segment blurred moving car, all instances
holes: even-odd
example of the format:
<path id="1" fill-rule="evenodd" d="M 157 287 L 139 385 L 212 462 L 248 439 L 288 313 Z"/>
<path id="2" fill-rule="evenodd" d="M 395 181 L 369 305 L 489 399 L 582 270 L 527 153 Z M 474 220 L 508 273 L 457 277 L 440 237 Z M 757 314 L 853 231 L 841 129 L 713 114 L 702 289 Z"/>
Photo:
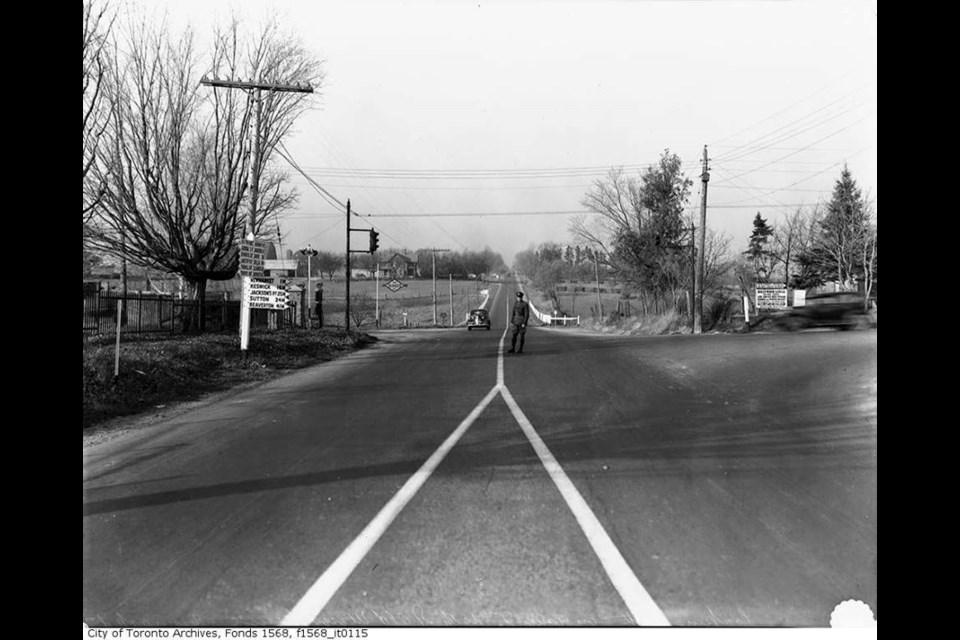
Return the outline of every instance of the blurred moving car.
<path id="1" fill-rule="evenodd" d="M 491 330 L 491 322 L 489 312 L 485 309 L 475 309 L 470 312 L 470 315 L 467 321 L 467 327 L 468 331 L 474 328 L 484 328 L 487 330 Z"/>
<path id="2" fill-rule="evenodd" d="M 835 327 L 843 330 L 868 328 L 871 324 L 870 318 L 865 311 L 865 302 L 863 296 L 855 292 L 838 292 L 808 296 L 804 306 L 794 307 L 775 318 L 775 324 L 780 328 L 788 330 L 797 330 L 816 327 Z"/>

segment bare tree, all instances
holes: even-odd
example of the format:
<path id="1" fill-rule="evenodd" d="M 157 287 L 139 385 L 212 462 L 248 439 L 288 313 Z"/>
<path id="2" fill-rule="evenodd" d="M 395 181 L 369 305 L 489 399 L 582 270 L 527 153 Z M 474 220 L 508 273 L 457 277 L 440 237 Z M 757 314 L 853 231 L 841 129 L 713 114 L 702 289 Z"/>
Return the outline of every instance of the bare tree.
<path id="1" fill-rule="evenodd" d="M 684 227 L 683 212 L 692 182 L 682 171 L 680 158 L 666 149 L 657 164 L 648 167 L 636 178 L 624 175 L 622 168 L 612 168 L 604 179 L 598 179 L 580 203 L 596 215 L 591 221 L 583 217 L 573 220 L 570 229 L 574 237 L 600 249 L 608 265 L 619 280 L 638 292 L 645 314 L 651 301 L 654 313 L 669 305 L 679 309 L 683 286 L 691 274 L 690 263 L 689 227 Z"/>
<path id="2" fill-rule="evenodd" d="M 85 0 L 83 7 L 83 215 L 84 227 L 88 221 L 94 207 L 98 204 L 103 192 L 102 185 L 95 181 L 88 181 L 88 176 L 96 158 L 101 136 L 108 123 L 109 107 L 107 103 L 106 86 L 109 63 L 109 37 L 115 18 L 107 4 Z"/>
<path id="3" fill-rule="evenodd" d="M 862 230 L 861 244 L 862 248 L 862 266 L 864 299 L 865 311 L 869 311 L 871 293 L 876 282 L 877 270 L 877 227 L 872 202 L 868 202 L 867 221 Z"/>
<path id="4" fill-rule="evenodd" d="M 329 279 L 332 280 L 336 271 L 344 267 L 345 263 L 345 256 L 326 251 L 320 251 L 315 261 L 318 272 L 327 274 Z"/>
<path id="5" fill-rule="evenodd" d="M 804 236 L 809 227 L 807 220 L 809 214 L 803 207 L 799 207 L 794 211 L 785 215 L 782 222 L 774 225 L 773 242 L 773 252 L 777 264 L 783 264 L 783 280 L 785 285 L 789 287 L 791 266 L 798 254 L 799 246 L 804 240 Z"/>
<path id="6" fill-rule="evenodd" d="M 360 329 L 366 321 L 372 317 L 374 312 L 374 305 L 369 293 L 364 291 L 351 295 L 350 302 L 350 315 L 356 328 Z"/>
<path id="7" fill-rule="evenodd" d="M 164 26 L 154 30 L 141 23 L 130 29 L 124 61 L 115 61 L 112 72 L 110 122 L 93 169 L 105 186 L 104 196 L 91 222 L 94 231 L 93 240 L 98 247 L 142 265 L 156 267 L 182 276 L 188 283 L 196 303 L 193 327 L 203 330 L 203 301 L 207 281 L 234 278 L 238 267 L 237 242 L 243 232 L 248 204 L 252 140 L 248 132 L 254 120 L 255 105 L 252 96 L 241 92 L 201 87 L 198 58 L 189 29 L 175 41 Z M 252 232 L 256 233 L 270 214 L 289 206 L 294 195 L 285 189 L 282 174 L 267 170 L 265 162 L 254 176 L 262 185 Z M 260 105 L 262 128 L 274 145 L 293 123 L 277 115 L 277 111 L 292 119 L 300 111 L 268 96 Z M 223 43 L 219 40 L 213 58 L 223 60 Z M 279 81 L 295 82 L 304 78 L 275 78 Z M 239 51 L 239 41 L 232 44 Z"/>
<path id="8" fill-rule="evenodd" d="M 734 269 L 735 261 L 730 250 L 731 238 L 726 232 L 718 231 L 708 227 L 705 239 L 706 246 L 704 260 L 704 291 L 714 291 L 721 288 L 726 277 Z"/>
<path id="9" fill-rule="evenodd" d="M 582 242 L 600 249 L 600 257 L 612 254 L 611 243 L 621 231 L 631 230 L 636 231 L 640 228 L 643 217 L 642 192 L 639 180 L 625 175 L 622 167 L 615 167 L 610 169 L 605 178 L 596 180 L 591 190 L 586 194 L 581 202 L 582 206 L 597 214 L 592 216 L 579 216 L 572 219 L 569 230 L 577 242 Z"/>
<path id="10" fill-rule="evenodd" d="M 791 260 L 795 266 L 796 271 L 792 273 L 787 284 L 795 288 L 804 289 L 819 285 L 821 280 L 820 269 L 818 265 L 820 252 L 818 246 L 822 221 L 824 217 L 824 205 L 819 202 L 811 207 L 805 208 L 798 215 L 796 234 L 791 253 Z"/>

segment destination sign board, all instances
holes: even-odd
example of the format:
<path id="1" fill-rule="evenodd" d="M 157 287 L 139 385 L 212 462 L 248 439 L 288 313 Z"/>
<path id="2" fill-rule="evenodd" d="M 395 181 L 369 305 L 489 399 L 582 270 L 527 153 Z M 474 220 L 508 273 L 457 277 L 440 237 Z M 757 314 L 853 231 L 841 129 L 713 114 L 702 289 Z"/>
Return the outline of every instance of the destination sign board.
<path id="1" fill-rule="evenodd" d="M 788 302 L 787 288 L 781 284 L 771 283 L 758 283 L 756 286 L 756 305 L 759 310 L 778 310 L 787 308 Z"/>
<path id="2" fill-rule="evenodd" d="M 240 276 L 257 277 L 263 277 L 265 258 L 265 242 L 261 241 L 244 241 L 240 243 L 239 268 Z"/>
<path id="3" fill-rule="evenodd" d="M 255 309 L 269 309 L 280 310 L 287 309 L 289 304 L 288 291 L 283 287 L 267 282 L 252 280 L 244 292 L 245 296 L 250 308 Z"/>

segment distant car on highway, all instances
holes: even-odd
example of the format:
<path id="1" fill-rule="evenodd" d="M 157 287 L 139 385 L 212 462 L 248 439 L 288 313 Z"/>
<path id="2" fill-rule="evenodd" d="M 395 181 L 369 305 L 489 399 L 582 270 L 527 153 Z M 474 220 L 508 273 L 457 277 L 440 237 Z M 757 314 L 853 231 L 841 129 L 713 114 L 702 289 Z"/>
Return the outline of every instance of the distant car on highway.
<path id="1" fill-rule="evenodd" d="M 867 328 L 871 325 L 870 317 L 866 314 L 863 296 L 855 292 L 838 292 L 814 295 L 806 297 L 804 306 L 794 307 L 775 317 L 774 324 L 781 329 L 794 330 L 817 327 L 835 327 L 842 330 Z"/>
<path id="2" fill-rule="evenodd" d="M 491 330 L 491 322 L 489 312 L 485 309 L 475 309 L 470 312 L 470 315 L 467 321 L 467 327 L 468 331 L 474 328 L 484 328 L 487 330 Z"/>

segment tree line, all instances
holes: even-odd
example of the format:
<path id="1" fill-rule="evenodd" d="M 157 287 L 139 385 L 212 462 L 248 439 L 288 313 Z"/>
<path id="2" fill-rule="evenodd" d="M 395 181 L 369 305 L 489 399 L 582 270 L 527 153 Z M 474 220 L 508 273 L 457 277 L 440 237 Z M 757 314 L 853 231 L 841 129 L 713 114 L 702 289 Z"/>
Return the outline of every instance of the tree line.
<path id="1" fill-rule="evenodd" d="M 504 273 L 508 270 L 501 255 L 486 246 L 482 251 L 467 250 L 456 252 L 438 252 L 436 256 L 436 274 L 437 278 L 477 276 L 481 274 Z M 416 262 L 419 277 L 433 278 L 433 252 L 429 249 L 419 249 L 412 252 L 401 248 L 386 248 L 370 254 L 356 254 L 351 257 L 351 268 L 373 271 L 378 265 L 386 267 L 388 261 L 398 255 Z M 311 278 L 315 276 L 320 277 L 325 275 L 329 279 L 333 279 L 336 274 L 345 270 L 345 253 L 322 251 L 308 261 L 305 255 L 291 250 L 287 252 L 288 259 L 296 259 L 298 264 L 297 273 L 298 277 L 306 277 L 309 264 Z"/>
<path id="2" fill-rule="evenodd" d="M 666 149 L 657 162 L 633 177 L 615 166 L 586 193 L 580 203 L 593 214 L 573 218 L 569 230 L 573 243 L 566 247 L 546 242 L 517 254 L 513 265 L 559 308 L 556 285 L 565 280 L 614 279 L 639 301 L 642 314 L 691 313 L 695 268 L 700 248 L 695 240 L 698 207 L 690 207 L 692 181 L 684 172 L 680 158 Z M 799 208 L 772 224 L 758 212 L 744 251 L 733 250 L 733 239 L 726 233 L 706 228 L 703 289 L 706 305 L 731 306 L 730 287 L 752 296 L 756 282 L 783 282 L 792 288 L 811 289 L 831 283 L 841 289 L 858 290 L 867 298 L 875 291 L 877 272 L 877 231 L 875 205 L 864 194 L 845 165 L 827 202 Z"/>

